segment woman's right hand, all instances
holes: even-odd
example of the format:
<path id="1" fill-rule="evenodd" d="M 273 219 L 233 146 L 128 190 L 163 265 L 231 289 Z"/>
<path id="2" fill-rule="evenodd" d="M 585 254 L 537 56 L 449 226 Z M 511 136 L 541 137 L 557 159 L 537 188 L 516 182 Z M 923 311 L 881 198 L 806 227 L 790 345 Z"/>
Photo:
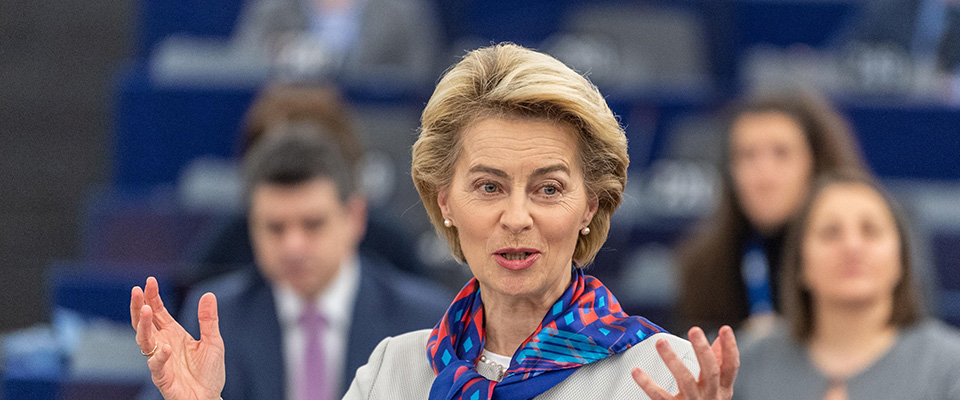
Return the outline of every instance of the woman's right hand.
<path id="1" fill-rule="evenodd" d="M 146 355 L 153 382 L 166 400 L 218 400 L 225 383 L 224 345 L 219 330 L 216 297 L 211 293 L 204 294 L 199 301 L 198 312 L 200 331 L 200 341 L 194 340 L 170 314 L 164 307 L 159 294 L 158 284 L 155 278 L 148 277 L 143 291 L 139 286 L 132 289 L 130 307 L 131 321 L 136 333 L 136 340 L 142 352 Z"/>
<path id="2" fill-rule="evenodd" d="M 666 340 L 660 339 L 655 345 L 660 356 L 674 376 L 680 392 L 674 397 L 654 382 L 647 373 L 638 368 L 632 370 L 632 377 L 651 399 L 658 400 L 676 399 L 681 400 L 730 400 L 733 395 L 733 387 L 740 364 L 738 348 L 733 330 L 727 325 L 720 329 L 718 337 L 711 346 L 702 329 L 698 327 L 691 328 L 688 335 L 700 366 L 700 376 L 696 379 L 670 346 Z"/>

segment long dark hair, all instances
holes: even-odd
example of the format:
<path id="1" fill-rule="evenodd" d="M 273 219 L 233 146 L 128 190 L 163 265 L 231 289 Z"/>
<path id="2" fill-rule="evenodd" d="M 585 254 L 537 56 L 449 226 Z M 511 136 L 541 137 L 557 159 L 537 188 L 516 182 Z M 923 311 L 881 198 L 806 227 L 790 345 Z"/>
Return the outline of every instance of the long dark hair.
<path id="1" fill-rule="evenodd" d="M 783 301 L 783 314 L 789 323 L 794 338 L 801 342 L 807 341 L 812 335 L 816 325 L 811 294 L 803 285 L 801 281 L 803 244 L 814 202 L 826 188 L 838 185 L 865 185 L 880 195 L 893 217 L 896 230 L 899 238 L 900 250 L 901 277 L 893 291 L 893 307 L 888 323 L 893 326 L 902 327 L 918 321 L 923 312 L 922 301 L 917 290 L 913 273 L 914 268 L 911 259 L 909 237 L 906 222 L 898 205 L 882 186 L 869 176 L 852 171 L 839 171 L 822 176 L 814 186 L 788 230 L 783 257 L 783 273 L 781 277 L 781 297 Z"/>
<path id="2" fill-rule="evenodd" d="M 724 121 L 723 155 L 721 159 L 721 186 L 718 205 L 713 215 L 702 222 L 691 238 L 682 243 L 678 250 L 679 282 L 679 295 L 678 312 L 684 323 L 713 328 L 726 324 L 737 326 L 748 317 L 749 308 L 741 275 L 741 262 L 744 244 L 753 229 L 737 199 L 731 172 L 729 141 L 733 124 L 743 115 L 762 113 L 781 113 L 790 117 L 800 125 L 813 155 L 813 179 L 827 172 L 844 169 L 866 172 L 866 167 L 848 124 L 823 98 L 808 92 L 791 91 L 758 95 L 734 104 L 726 111 Z"/>

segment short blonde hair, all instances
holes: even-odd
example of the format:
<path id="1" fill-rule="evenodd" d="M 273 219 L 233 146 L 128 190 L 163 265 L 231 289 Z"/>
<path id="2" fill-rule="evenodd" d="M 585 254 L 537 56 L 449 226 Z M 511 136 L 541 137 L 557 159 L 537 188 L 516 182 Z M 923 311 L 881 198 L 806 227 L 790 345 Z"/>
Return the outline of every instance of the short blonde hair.
<path id="1" fill-rule="evenodd" d="M 628 158 L 626 136 L 618 121 L 595 86 L 582 76 L 552 57 L 511 43 L 503 43 L 471 51 L 443 76 L 423 111 L 418 139 L 413 147 L 411 175 L 432 223 L 439 234 L 447 240 L 456 259 L 465 262 L 456 227 L 445 228 L 437 194 L 451 183 L 456 163 L 461 153 L 460 135 L 468 125 L 485 118 L 531 118 L 552 121 L 569 128 L 577 136 L 578 150 L 586 188 L 598 201 L 598 209 L 589 226 L 591 234 L 579 237 L 573 256 L 574 264 L 581 267 L 591 263 L 608 236 L 611 215 L 621 203 L 627 176 Z"/>

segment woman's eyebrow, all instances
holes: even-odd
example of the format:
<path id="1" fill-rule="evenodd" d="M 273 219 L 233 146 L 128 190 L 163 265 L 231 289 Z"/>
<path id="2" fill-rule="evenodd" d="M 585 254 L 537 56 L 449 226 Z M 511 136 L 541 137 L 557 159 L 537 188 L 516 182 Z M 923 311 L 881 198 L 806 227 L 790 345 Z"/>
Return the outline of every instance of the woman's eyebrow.
<path id="1" fill-rule="evenodd" d="M 543 167 L 534 170 L 529 176 L 534 177 L 545 175 L 557 171 L 566 172 L 564 173 L 570 174 L 570 170 L 566 166 L 562 164 L 557 164 L 549 166 Z"/>
<path id="2" fill-rule="evenodd" d="M 554 164 L 556 165 L 547 166 L 536 169 L 529 175 L 532 177 L 542 176 L 553 172 L 560 171 L 569 174 L 570 172 L 569 168 L 562 164 Z M 479 172 L 486 173 L 503 178 L 508 178 L 508 174 L 502 170 L 484 165 L 477 165 L 472 167 L 467 171 L 470 173 L 474 173 Z"/>
<path id="3" fill-rule="evenodd" d="M 491 174 L 498 177 L 504 178 L 508 178 L 508 174 L 502 170 L 487 166 L 483 165 L 477 165 L 470 168 L 468 172 L 471 173 L 478 172 L 482 172 Z"/>

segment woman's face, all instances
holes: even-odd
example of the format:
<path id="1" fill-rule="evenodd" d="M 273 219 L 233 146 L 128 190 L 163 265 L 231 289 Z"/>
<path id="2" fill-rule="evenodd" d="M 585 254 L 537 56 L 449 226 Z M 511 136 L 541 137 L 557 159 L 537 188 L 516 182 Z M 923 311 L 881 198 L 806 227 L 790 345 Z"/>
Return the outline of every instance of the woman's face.
<path id="1" fill-rule="evenodd" d="M 817 304 L 842 304 L 850 305 L 871 304 L 877 300 L 892 299 L 894 289 L 902 275 L 900 238 L 894 218 L 884 198 L 871 187 L 857 183 L 831 185 L 820 193 L 811 210 L 802 244 L 802 280 Z"/>
<path id="2" fill-rule="evenodd" d="M 744 113 L 732 124 L 730 141 L 731 169 L 735 191 L 741 207 L 752 224 L 762 232 L 770 232 L 780 228 L 798 209 L 805 196 L 813 174 L 813 154 L 800 125 L 789 115 L 778 112 Z"/>
<path id="3" fill-rule="evenodd" d="M 580 230 L 589 224 L 597 208 L 597 202 L 586 190 L 579 160 L 576 139 L 570 129 L 551 122 L 532 119 L 508 119 L 491 118 L 478 121 L 464 129 L 462 141 L 462 152 L 456 164 L 451 184 L 440 192 L 438 199 L 443 215 L 456 227 L 464 256 L 473 274 L 479 280 L 485 301 L 491 296 L 540 303 L 556 301 L 569 283 L 572 259 Z"/>

